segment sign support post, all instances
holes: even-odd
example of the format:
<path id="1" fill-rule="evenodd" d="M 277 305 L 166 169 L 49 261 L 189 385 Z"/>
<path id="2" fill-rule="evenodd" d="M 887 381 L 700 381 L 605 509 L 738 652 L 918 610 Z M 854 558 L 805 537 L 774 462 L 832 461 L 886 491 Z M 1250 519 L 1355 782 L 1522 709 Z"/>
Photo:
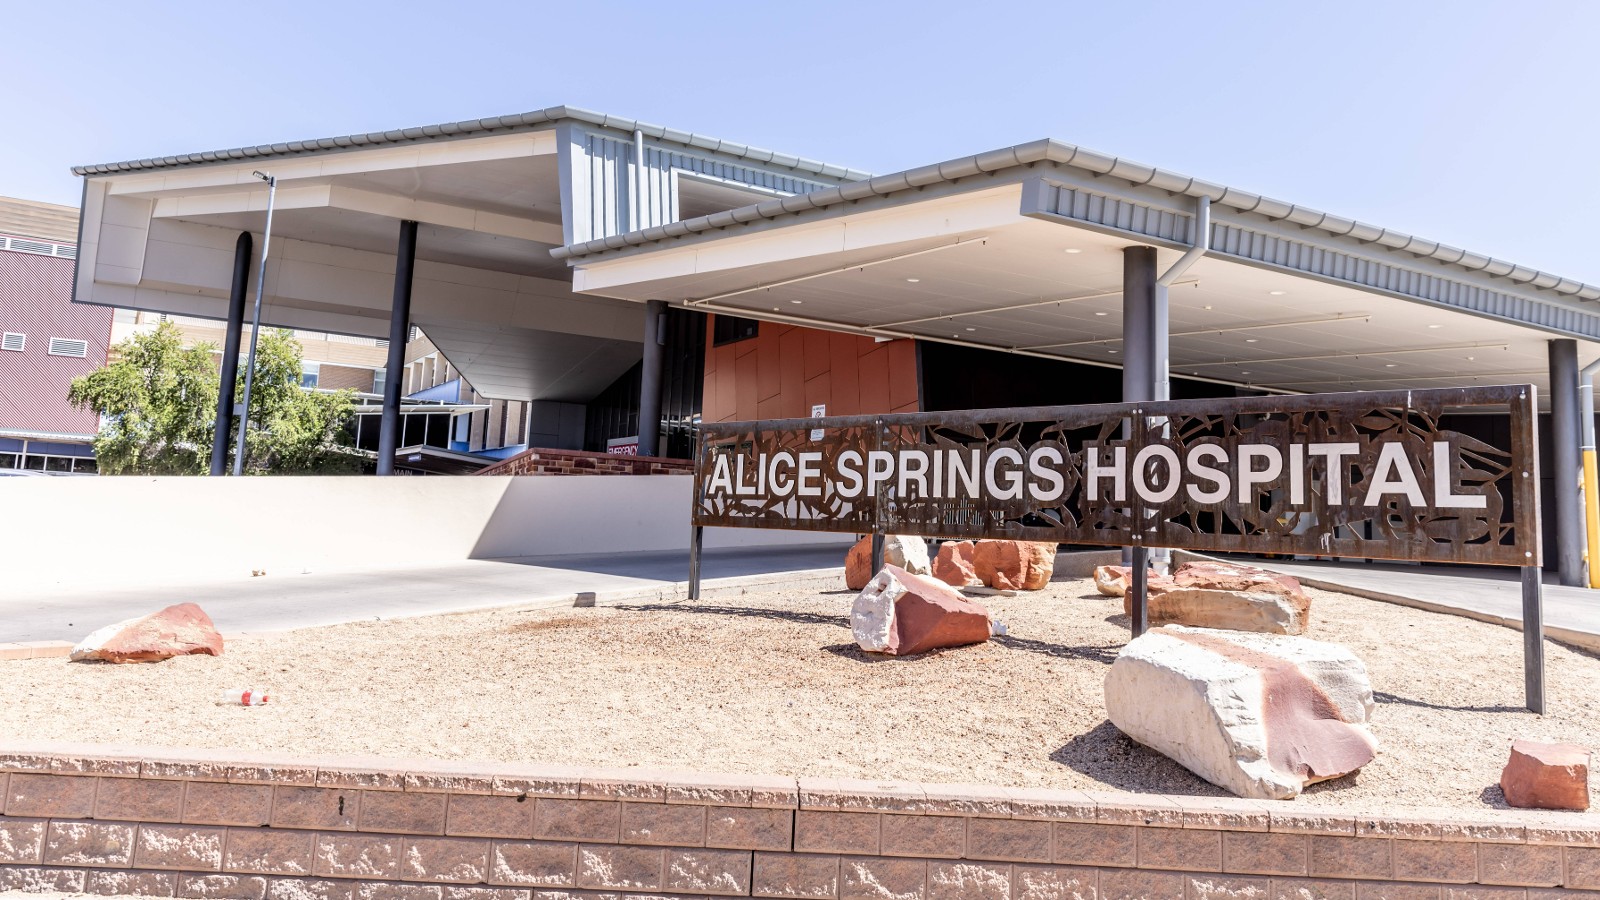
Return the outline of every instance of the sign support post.
<path id="1" fill-rule="evenodd" d="M 688 587 L 688 600 L 698 600 L 700 596 L 701 570 L 701 556 L 704 527 L 697 524 L 692 527 L 690 549 Z"/>
<path id="2" fill-rule="evenodd" d="M 1148 630 L 1148 579 L 1149 549 L 1141 545 L 1131 547 L 1131 575 L 1129 591 L 1130 605 L 1130 629 L 1133 639 L 1141 636 Z"/>
<path id="3" fill-rule="evenodd" d="M 1529 710 L 1541 715 L 1545 712 L 1544 691 L 1544 637 L 1542 595 L 1542 569 L 1538 566 L 1522 566 L 1521 571 L 1522 599 L 1522 626 L 1524 641 L 1525 685 L 1526 705 Z"/>

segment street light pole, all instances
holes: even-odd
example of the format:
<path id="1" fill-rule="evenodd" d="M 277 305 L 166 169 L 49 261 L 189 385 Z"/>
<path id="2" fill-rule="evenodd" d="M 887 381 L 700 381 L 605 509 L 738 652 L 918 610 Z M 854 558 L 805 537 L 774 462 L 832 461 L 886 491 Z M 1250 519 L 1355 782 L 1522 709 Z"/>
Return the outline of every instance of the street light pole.
<path id="1" fill-rule="evenodd" d="M 247 436 L 254 371 L 256 367 L 257 345 L 261 321 L 261 309 L 264 290 L 265 269 L 269 250 L 276 185 L 275 177 L 255 171 L 254 175 L 267 183 L 269 189 L 266 220 L 253 309 L 252 329 L 247 360 L 246 376 L 241 405 L 242 413 L 237 415 L 239 427 L 233 471 L 234 476 L 242 475 L 247 446 Z"/>

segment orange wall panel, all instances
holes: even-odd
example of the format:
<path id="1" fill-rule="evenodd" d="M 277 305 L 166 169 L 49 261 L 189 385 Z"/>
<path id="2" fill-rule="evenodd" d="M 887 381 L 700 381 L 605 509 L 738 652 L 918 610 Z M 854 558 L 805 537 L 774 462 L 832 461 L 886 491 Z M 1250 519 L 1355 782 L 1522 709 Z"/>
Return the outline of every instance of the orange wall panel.
<path id="1" fill-rule="evenodd" d="M 763 322 L 756 337 L 720 347 L 708 346 L 705 373 L 703 417 L 707 422 L 806 417 L 814 405 L 826 405 L 829 416 L 915 411 L 920 407 L 915 341 L 909 340 L 878 342 L 869 337 Z"/>
<path id="2" fill-rule="evenodd" d="M 883 412 L 892 409 L 890 397 L 889 370 L 890 357 L 885 345 L 879 345 L 872 351 L 858 358 L 858 372 L 859 411 L 864 413 L 871 411 Z"/>

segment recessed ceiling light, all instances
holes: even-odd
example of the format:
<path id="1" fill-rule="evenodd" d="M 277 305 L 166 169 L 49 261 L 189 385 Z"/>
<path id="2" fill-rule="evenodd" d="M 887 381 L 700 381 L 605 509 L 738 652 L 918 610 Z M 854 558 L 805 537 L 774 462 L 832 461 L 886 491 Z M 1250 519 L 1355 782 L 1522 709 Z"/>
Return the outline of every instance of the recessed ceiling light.
<path id="1" fill-rule="evenodd" d="M 795 299 L 790 302 L 795 305 L 799 305 L 803 303 L 803 301 L 798 299 Z"/>
<path id="2" fill-rule="evenodd" d="M 1281 290 L 1273 290 L 1268 293 L 1273 296 L 1281 296 L 1286 294 L 1286 292 Z"/>
<path id="3" fill-rule="evenodd" d="M 920 278 L 908 278 L 904 279 L 909 283 L 916 283 L 920 282 Z"/>
<path id="4" fill-rule="evenodd" d="M 1258 339 L 1254 338 L 1245 338 L 1245 342 L 1249 343 L 1253 343 L 1258 342 Z"/>
<path id="5" fill-rule="evenodd" d="M 1475 360 L 1475 357 L 1471 356 L 1469 356 L 1465 358 L 1467 361 L 1471 361 Z"/>
<path id="6" fill-rule="evenodd" d="M 1438 324 L 1429 324 L 1427 327 L 1430 329 L 1437 329 L 1443 327 L 1442 325 Z"/>
<path id="7" fill-rule="evenodd" d="M 1389 364 L 1385 364 L 1385 367 L 1391 368 L 1395 367 L 1399 364 L 1391 363 L 1387 363 Z"/>
<path id="8" fill-rule="evenodd" d="M 1241 375 L 1248 375 L 1253 374 L 1249 371 L 1241 371 Z"/>
<path id="9" fill-rule="evenodd" d="M 975 332 L 977 328 L 973 327 L 967 327 L 965 330 L 968 332 Z"/>
<path id="10" fill-rule="evenodd" d="M 1080 248 L 1067 248 L 1063 251 L 1067 254 L 1078 254 L 1082 252 Z"/>
<path id="11" fill-rule="evenodd" d="M 1119 352 L 1118 350 L 1114 349 L 1110 349 L 1107 353 L 1114 354 L 1118 354 Z"/>
<path id="12" fill-rule="evenodd" d="M 1107 316 L 1109 313 L 1104 311 L 1094 312 L 1094 315 L 1099 316 Z"/>
<path id="13" fill-rule="evenodd" d="M 1205 305 L 1202 309 L 1209 310 L 1213 309 L 1213 305 Z"/>
<path id="14" fill-rule="evenodd" d="M 780 307 L 774 307 L 773 306 L 772 311 L 776 312 L 780 311 Z"/>

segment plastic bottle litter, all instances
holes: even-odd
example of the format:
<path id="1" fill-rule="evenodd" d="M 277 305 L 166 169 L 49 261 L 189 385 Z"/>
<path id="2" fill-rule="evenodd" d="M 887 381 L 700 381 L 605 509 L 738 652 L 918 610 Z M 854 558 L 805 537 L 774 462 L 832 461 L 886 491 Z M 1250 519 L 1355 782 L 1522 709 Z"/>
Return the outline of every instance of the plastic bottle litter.
<path id="1" fill-rule="evenodd" d="M 271 699 L 270 691 L 265 688 L 245 688 L 241 689 L 231 689 L 224 691 L 219 702 L 224 705 L 256 706 L 266 704 Z"/>

